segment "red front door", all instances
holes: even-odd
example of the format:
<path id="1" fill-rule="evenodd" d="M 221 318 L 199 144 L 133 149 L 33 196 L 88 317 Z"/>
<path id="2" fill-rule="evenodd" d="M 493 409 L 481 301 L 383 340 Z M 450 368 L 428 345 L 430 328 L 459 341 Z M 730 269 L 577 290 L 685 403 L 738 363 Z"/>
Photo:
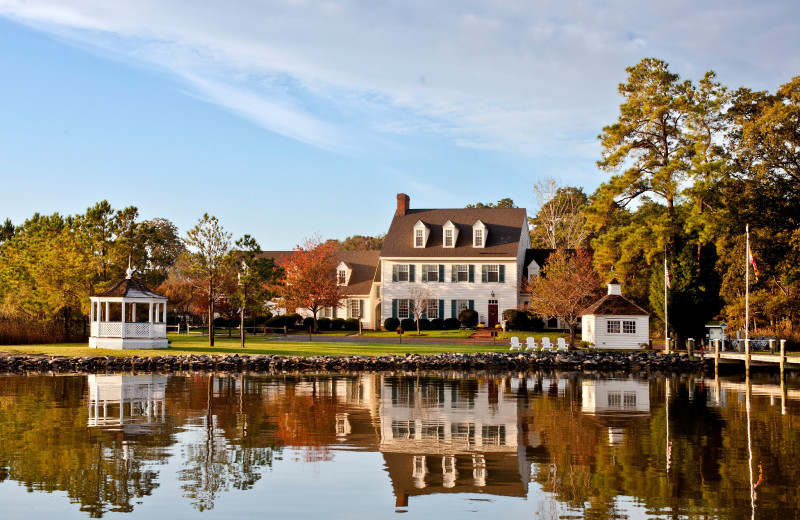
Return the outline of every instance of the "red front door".
<path id="1" fill-rule="evenodd" d="M 489 300 L 488 311 L 488 324 L 487 324 L 489 328 L 494 328 L 498 323 L 498 305 L 497 300 Z"/>

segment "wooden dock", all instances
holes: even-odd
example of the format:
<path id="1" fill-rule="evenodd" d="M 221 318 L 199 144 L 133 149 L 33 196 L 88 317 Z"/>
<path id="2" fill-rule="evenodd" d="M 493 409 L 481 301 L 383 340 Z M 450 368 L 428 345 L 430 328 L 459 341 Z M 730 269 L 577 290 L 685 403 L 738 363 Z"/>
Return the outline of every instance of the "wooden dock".
<path id="1" fill-rule="evenodd" d="M 736 364 L 743 363 L 748 374 L 751 366 L 766 366 L 779 367 L 782 377 L 786 368 L 793 369 L 800 369 L 800 356 L 787 356 L 785 350 L 785 340 L 780 340 L 780 353 L 752 353 L 750 349 L 749 340 L 745 340 L 745 352 L 720 352 L 720 340 L 714 340 L 714 349 L 713 354 L 715 362 L 715 371 L 717 371 L 720 364 Z"/>

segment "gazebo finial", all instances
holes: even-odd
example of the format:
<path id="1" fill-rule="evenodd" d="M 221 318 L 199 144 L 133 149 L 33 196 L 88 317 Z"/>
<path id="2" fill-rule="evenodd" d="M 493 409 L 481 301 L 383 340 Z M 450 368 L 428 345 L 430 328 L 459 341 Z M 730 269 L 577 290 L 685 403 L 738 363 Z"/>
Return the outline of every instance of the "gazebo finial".
<path id="1" fill-rule="evenodd" d="M 129 255 L 129 260 L 128 267 L 126 271 L 126 279 L 131 279 L 134 272 L 134 271 L 131 266 L 131 255 Z"/>

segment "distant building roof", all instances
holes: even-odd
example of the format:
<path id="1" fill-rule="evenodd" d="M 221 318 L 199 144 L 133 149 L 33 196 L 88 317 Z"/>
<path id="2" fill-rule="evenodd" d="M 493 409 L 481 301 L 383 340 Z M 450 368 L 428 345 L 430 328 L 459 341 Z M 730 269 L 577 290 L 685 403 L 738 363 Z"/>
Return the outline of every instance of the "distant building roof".
<path id="1" fill-rule="evenodd" d="M 127 278 L 119 281 L 106 291 L 98 295 L 101 297 L 114 297 L 137 298 L 161 298 L 166 299 L 166 297 L 155 293 L 149 289 L 143 284 L 135 278 Z"/>
<path id="2" fill-rule="evenodd" d="M 336 251 L 336 257 L 339 262 L 343 262 L 347 267 L 351 269 L 351 274 L 347 286 L 342 287 L 343 294 L 348 295 L 367 295 L 370 293 L 373 280 L 379 280 L 379 258 L 381 254 L 381 250 L 370 250 L 368 251 Z M 276 262 L 280 259 L 292 256 L 296 251 L 265 251 L 259 256 L 269 258 L 273 258 Z"/>

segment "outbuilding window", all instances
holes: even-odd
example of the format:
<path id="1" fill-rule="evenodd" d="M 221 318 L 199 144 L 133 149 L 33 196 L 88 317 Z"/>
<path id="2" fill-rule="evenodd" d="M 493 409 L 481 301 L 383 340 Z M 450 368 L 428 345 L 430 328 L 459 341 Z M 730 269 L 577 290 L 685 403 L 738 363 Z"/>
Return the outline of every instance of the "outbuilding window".
<path id="1" fill-rule="evenodd" d="M 620 332 L 620 321 L 618 320 L 608 320 L 607 323 L 607 333 L 612 334 L 619 334 Z"/>
<path id="2" fill-rule="evenodd" d="M 622 329 L 623 333 L 628 334 L 635 334 L 636 332 L 636 322 L 634 321 L 623 321 L 622 324 Z"/>

